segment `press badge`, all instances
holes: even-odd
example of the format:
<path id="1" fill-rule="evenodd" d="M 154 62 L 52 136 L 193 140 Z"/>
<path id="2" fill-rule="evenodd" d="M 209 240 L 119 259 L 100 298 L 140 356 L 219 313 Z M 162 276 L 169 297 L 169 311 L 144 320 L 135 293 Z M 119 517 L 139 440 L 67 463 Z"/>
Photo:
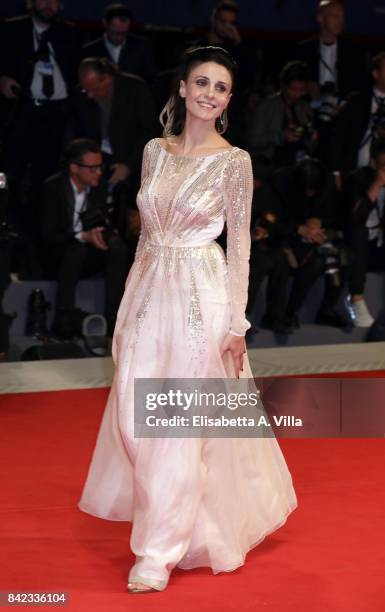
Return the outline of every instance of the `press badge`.
<path id="1" fill-rule="evenodd" d="M 40 62 L 39 65 L 39 72 L 41 76 L 53 76 L 54 72 L 54 65 L 50 62 Z"/>

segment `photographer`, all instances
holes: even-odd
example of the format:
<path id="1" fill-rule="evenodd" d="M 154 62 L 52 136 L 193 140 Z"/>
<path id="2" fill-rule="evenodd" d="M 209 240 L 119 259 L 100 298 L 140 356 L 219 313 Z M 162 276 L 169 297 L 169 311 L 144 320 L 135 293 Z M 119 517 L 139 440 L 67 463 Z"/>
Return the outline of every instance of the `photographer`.
<path id="1" fill-rule="evenodd" d="M 317 134 L 313 127 L 313 113 L 305 98 L 307 91 L 306 85 L 308 78 L 307 66 L 302 62 L 295 61 L 286 64 L 280 75 L 281 90 L 265 99 L 260 103 L 250 122 L 247 147 L 252 155 L 262 156 L 271 161 L 273 168 L 277 169 L 284 166 L 288 166 L 312 154 L 317 144 Z"/>
<path id="2" fill-rule="evenodd" d="M 242 39 L 238 24 L 239 11 L 239 7 L 235 2 L 223 0 L 217 3 L 211 12 L 209 28 L 206 36 L 198 39 L 187 41 L 187 47 L 208 46 L 220 46 L 230 53 L 237 63 L 239 69 L 236 88 L 242 90 L 247 86 L 251 84 L 253 73 L 255 67 L 253 63 L 254 57 L 251 60 L 250 53 Z"/>
<path id="3" fill-rule="evenodd" d="M 342 246 L 339 242 L 337 211 L 337 196 L 332 177 L 319 160 L 307 159 L 290 168 L 283 169 L 275 174 L 272 181 L 273 188 L 280 200 L 284 214 L 291 265 L 294 273 L 293 283 L 287 306 L 288 322 L 295 327 L 299 326 L 298 313 L 317 278 L 323 274 L 325 279 L 325 289 L 324 296 L 316 317 L 316 324 L 344 327 L 348 321 L 334 309 L 341 295 L 343 271 Z"/>
<path id="4" fill-rule="evenodd" d="M 370 148 L 373 141 L 385 137 L 385 52 L 381 52 L 372 59 L 371 72 L 373 80 L 373 87 L 364 90 L 357 94 L 352 95 L 345 107 L 337 117 L 331 138 L 330 157 L 331 168 L 335 174 L 337 187 L 340 189 L 344 178 L 352 171 L 360 167 L 368 166 L 370 159 Z"/>
<path id="5" fill-rule="evenodd" d="M 113 329 L 117 311 L 123 292 L 128 269 L 128 249 L 115 229 L 107 207 L 108 190 L 102 182 L 102 154 L 98 145 L 93 141 L 86 139 L 77 139 L 70 143 L 66 152 L 66 170 L 48 179 L 45 184 L 44 199 L 43 236 L 45 244 L 46 262 L 55 270 L 58 283 L 56 299 L 56 313 L 53 330 L 58 337 L 71 336 L 68 326 L 69 318 L 72 322 L 73 336 L 75 334 L 79 312 L 75 308 L 75 291 L 78 280 L 104 270 L 105 284 L 105 311 L 110 333 Z"/>
<path id="6" fill-rule="evenodd" d="M 385 139 L 372 143 L 370 165 L 360 168 L 349 176 L 344 187 L 344 192 L 346 208 L 346 234 L 351 256 L 348 284 L 350 293 L 349 302 L 349 308 L 355 327 L 370 327 L 374 321 L 367 307 L 364 299 L 365 279 L 367 271 L 385 271 L 385 252 L 384 239 L 385 217 Z"/>

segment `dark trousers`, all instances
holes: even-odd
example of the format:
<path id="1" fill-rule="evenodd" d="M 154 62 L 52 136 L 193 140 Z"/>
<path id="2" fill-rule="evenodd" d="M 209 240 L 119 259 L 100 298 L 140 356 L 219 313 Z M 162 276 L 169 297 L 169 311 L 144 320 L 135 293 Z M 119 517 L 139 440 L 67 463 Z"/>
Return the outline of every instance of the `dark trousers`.
<path id="1" fill-rule="evenodd" d="M 9 347 L 9 323 L 6 316 L 3 311 L 3 298 L 6 290 L 10 283 L 11 259 L 11 245 L 9 241 L 4 240 L 0 240 L 0 353 L 5 353 Z"/>
<path id="2" fill-rule="evenodd" d="M 319 276 L 324 274 L 325 268 L 325 258 L 313 251 L 294 273 L 293 283 L 288 302 L 287 311 L 288 316 L 292 316 L 297 313 L 304 303 L 311 288 Z M 341 294 L 341 286 L 337 287 L 333 285 L 331 276 L 325 274 L 325 290 L 323 299 L 319 310 L 328 310 L 335 307 Z"/>
<path id="3" fill-rule="evenodd" d="M 286 294 L 286 289 L 289 272 L 289 267 L 286 255 L 279 247 L 271 247 L 263 248 L 260 244 L 253 243 L 251 248 L 250 261 L 249 287 L 248 296 L 247 313 L 251 315 L 260 286 L 264 278 L 268 275 L 268 282 L 266 298 L 266 316 L 272 320 L 283 320 L 285 314 Z"/>
<path id="4" fill-rule="evenodd" d="M 318 134 L 318 141 L 317 148 L 315 153 L 315 157 L 323 162 L 327 166 L 329 165 L 330 153 L 330 141 L 333 128 L 334 124 L 333 120 L 327 122 L 318 120 L 315 126 L 317 130 Z"/>
<path id="5" fill-rule="evenodd" d="M 124 286 L 128 271 L 128 247 L 121 239 L 115 238 L 108 251 L 102 251 L 90 245 L 75 240 L 62 249 L 57 258 L 58 264 L 57 280 L 56 309 L 73 309 L 75 305 L 75 294 L 78 280 L 102 271 L 105 281 L 105 315 L 110 320 L 114 320 L 124 291 Z"/>
<path id="6" fill-rule="evenodd" d="M 10 183 L 10 193 L 9 212 L 10 220 L 19 230 L 36 239 L 40 238 L 39 233 L 41 214 L 42 188 L 44 180 L 58 171 L 59 162 L 62 151 L 67 119 L 68 108 L 67 101 L 53 101 L 38 107 L 31 101 L 20 102 L 20 109 L 15 115 L 14 121 L 5 142 L 3 154 L 3 171 L 8 175 Z M 30 166 L 30 192 L 25 194 L 20 193 L 20 182 L 24 175 L 28 166 Z"/>
<path id="7" fill-rule="evenodd" d="M 368 270 L 373 271 L 381 271 L 385 270 L 385 246 L 377 247 L 377 240 L 368 240 L 368 229 L 364 226 L 354 226 L 349 228 L 348 237 L 348 242 L 350 249 L 348 280 L 349 292 L 354 295 L 364 294 L 366 273 Z"/>

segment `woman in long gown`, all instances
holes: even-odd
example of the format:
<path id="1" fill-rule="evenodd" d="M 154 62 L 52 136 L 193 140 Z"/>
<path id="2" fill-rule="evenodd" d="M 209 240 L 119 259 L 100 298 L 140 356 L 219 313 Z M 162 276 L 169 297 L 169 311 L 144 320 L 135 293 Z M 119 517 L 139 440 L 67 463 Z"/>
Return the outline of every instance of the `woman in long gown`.
<path id="1" fill-rule="evenodd" d="M 250 325 L 245 316 L 248 283 L 250 240 L 249 228 L 252 193 L 252 172 L 249 154 L 231 145 L 220 135 L 226 127 L 226 109 L 231 97 L 235 66 L 228 53 L 217 47 L 202 47 L 187 52 L 181 65 L 178 87 L 166 106 L 165 138 L 153 139 L 145 146 L 138 203 L 141 219 L 141 235 L 118 314 L 113 343 L 115 375 L 79 506 L 82 511 L 105 519 L 132 522 L 130 546 L 137 559 L 130 571 L 128 589 L 133 592 L 160 591 L 166 588 L 172 568 L 211 567 L 214 573 L 234 570 L 244 563 L 247 552 L 284 523 L 297 504 L 291 477 L 276 438 L 134 438 L 134 378 L 253 378 L 243 339 Z M 227 256 L 215 241 L 227 222 Z"/>

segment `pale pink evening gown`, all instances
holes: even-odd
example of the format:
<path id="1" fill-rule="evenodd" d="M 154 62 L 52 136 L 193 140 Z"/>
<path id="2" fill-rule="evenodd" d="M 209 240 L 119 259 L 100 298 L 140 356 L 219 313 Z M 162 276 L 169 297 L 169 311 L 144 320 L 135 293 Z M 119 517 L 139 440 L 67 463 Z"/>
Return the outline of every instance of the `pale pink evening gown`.
<path id="1" fill-rule="evenodd" d="M 153 139 L 145 147 L 138 203 L 142 226 L 135 261 L 130 271 L 118 315 L 113 344 L 115 375 L 79 506 L 82 511 L 109 520 L 132 521 L 131 548 L 137 558 L 129 576 L 130 581 L 143 579 L 161 591 L 166 585 L 172 568 L 211 567 L 214 573 L 233 570 L 243 564 L 247 552 L 284 523 L 297 504 L 291 477 L 276 438 L 133 438 L 133 400 L 134 378 L 176 378 L 235 377 L 229 352 L 221 359 L 220 348 L 226 334 L 243 335 L 250 325 L 245 318 L 250 244 L 249 226 L 252 195 L 252 171 L 249 154 L 236 147 L 201 157 L 178 156 L 167 152 L 159 139 Z M 227 257 L 215 241 L 227 222 Z M 242 377 L 253 378 L 246 355 Z"/>

